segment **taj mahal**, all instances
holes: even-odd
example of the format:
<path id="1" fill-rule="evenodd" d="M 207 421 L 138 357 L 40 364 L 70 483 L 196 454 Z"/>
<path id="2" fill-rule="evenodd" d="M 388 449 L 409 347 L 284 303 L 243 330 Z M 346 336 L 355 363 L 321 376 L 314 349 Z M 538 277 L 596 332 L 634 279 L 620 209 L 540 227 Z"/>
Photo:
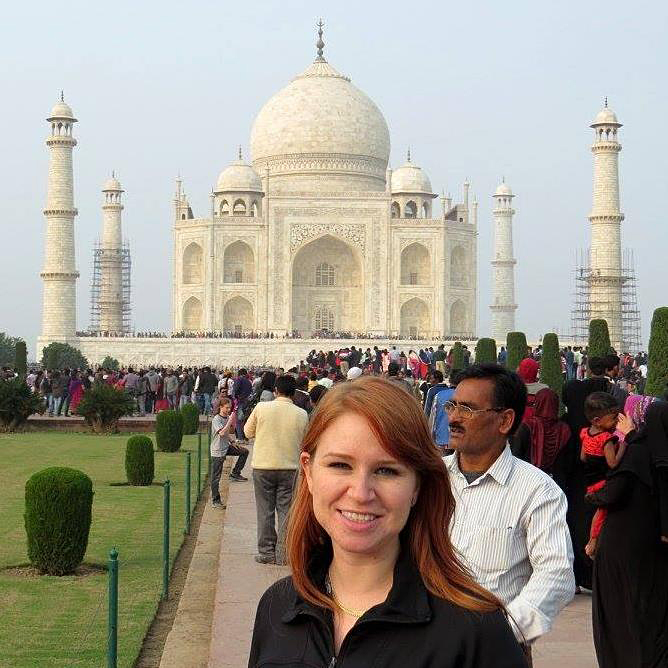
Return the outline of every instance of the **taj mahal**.
<path id="1" fill-rule="evenodd" d="M 38 354 L 51 341 L 67 342 L 80 349 L 93 365 L 109 354 L 124 364 L 209 365 L 294 364 L 312 348 L 352 345 L 400 345 L 406 349 L 477 336 L 478 206 L 466 181 L 457 202 L 444 194 L 438 201 L 428 175 L 407 153 L 406 163 L 390 169 L 390 134 L 385 118 L 374 102 L 325 59 L 321 24 L 315 61 L 268 100 L 255 117 L 250 136 L 250 159 L 245 161 L 240 147 L 238 158 L 222 171 L 211 194 L 208 215 L 196 216 L 178 178 L 173 201 L 172 329 L 179 337 L 134 337 L 124 321 L 121 276 L 123 188 L 114 176 L 103 186 L 101 253 L 103 259 L 99 325 L 95 336 L 78 333 L 76 321 L 75 215 L 73 180 L 74 112 L 62 97 L 48 117 L 51 133 L 47 140 L 50 156 L 47 196 L 42 332 L 37 341 Z M 494 194 L 493 333 L 500 342 L 515 327 L 514 264 L 512 236 L 513 192 L 502 182 Z M 345 342 L 312 339 L 324 332 L 341 334 Z M 240 338 L 252 333 L 264 333 L 257 338 Z"/>

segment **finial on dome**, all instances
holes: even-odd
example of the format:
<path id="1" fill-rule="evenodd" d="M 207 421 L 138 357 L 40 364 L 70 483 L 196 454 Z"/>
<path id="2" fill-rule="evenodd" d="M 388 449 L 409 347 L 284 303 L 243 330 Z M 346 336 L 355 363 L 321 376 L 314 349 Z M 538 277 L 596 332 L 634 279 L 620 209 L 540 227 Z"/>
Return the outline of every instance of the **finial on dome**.
<path id="1" fill-rule="evenodd" d="M 324 46 L 325 46 L 324 42 L 322 38 L 323 34 L 323 29 L 324 24 L 321 17 L 317 25 L 318 27 L 318 39 L 316 43 L 317 51 L 317 55 L 316 62 L 320 61 L 320 62 L 324 61 L 323 52 Z"/>
<path id="2" fill-rule="evenodd" d="M 238 159 L 241 160 L 242 160 L 242 147 L 243 146 L 239 145 L 238 154 Z"/>
<path id="3" fill-rule="evenodd" d="M 111 175 L 112 178 L 115 178 L 115 170 L 112 170 Z"/>
<path id="4" fill-rule="evenodd" d="M 407 162 L 410 163 L 411 161 L 411 156 L 410 145 L 407 149 Z"/>
<path id="5" fill-rule="evenodd" d="M 606 109 L 608 106 L 608 99 L 606 95 L 604 99 L 604 105 Z"/>
<path id="6" fill-rule="evenodd" d="M 64 92 L 61 88 L 61 92 L 60 97 L 61 102 L 64 102 Z"/>

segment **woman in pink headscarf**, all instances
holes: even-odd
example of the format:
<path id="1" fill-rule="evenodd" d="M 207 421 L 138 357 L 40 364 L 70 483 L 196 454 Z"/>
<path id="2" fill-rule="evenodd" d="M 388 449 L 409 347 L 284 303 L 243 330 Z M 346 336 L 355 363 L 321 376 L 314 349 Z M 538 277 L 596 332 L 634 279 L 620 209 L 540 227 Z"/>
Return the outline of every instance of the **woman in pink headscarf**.
<path id="1" fill-rule="evenodd" d="M 525 421 L 534 414 L 535 397 L 539 391 L 548 387 L 546 384 L 538 382 L 539 364 L 532 358 L 525 358 L 520 363 L 518 367 L 517 372 L 526 385 L 527 389 L 527 404 L 523 419 Z"/>

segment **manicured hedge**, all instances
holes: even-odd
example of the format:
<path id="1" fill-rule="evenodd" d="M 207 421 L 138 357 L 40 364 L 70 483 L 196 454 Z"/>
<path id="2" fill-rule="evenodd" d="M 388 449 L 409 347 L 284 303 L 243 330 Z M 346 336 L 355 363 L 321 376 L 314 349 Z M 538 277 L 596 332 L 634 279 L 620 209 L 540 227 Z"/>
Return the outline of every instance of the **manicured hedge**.
<path id="1" fill-rule="evenodd" d="M 192 403 L 187 403 L 179 410 L 183 417 L 183 434 L 196 434 L 199 429 L 199 410 L 197 405 Z"/>
<path id="2" fill-rule="evenodd" d="M 136 435 L 129 438 L 126 445 L 125 466 L 127 478 L 128 482 L 132 485 L 139 486 L 147 486 L 152 484 L 154 477 L 154 455 L 153 444 L 150 438 L 144 435 Z"/>
<path id="3" fill-rule="evenodd" d="M 507 359 L 506 364 L 507 368 L 513 371 L 516 371 L 522 359 L 526 358 L 528 353 L 528 347 L 526 337 L 523 332 L 510 332 L 507 336 Z"/>
<path id="4" fill-rule="evenodd" d="M 660 307 L 655 310 L 653 315 L 648 352 L 648 375 L 645 390 L 645 394 L 658 397 L 662 397 L 668 389 L 668 307 Z"/>
<path id="5" fill-rule="evenodd" d="M 71 468 L 59 467 L 51 467 L 36 473 L 27 481 L 25 489 L 25 512 L 24 517 L 30 562 L 42 573 L 52 575 L 63 575 L 72 573 L 83 560 L 87 547 L 92 515 L 93 492 L 91 479 L 82 472 Z"/>
<path id="6" fill-rule="evenodd" d="M 464 352 L 462 342 L 456 341 L 451 350 L 452 354 L 451 359 L 451 372 L 455 372 L 462 371 L 464 367 Z"/>
<path id="7" fill-rule="evenodd" d="M 477 364 L 488 363 L 497 363 L 497 349 L 495 340 L 491 338 L 480 338 L 477 342 L 475 349 L 475 361 Z"/>
<path id="8" fill-rule="evenodd" d="M 180 449 L 182 440 L 184 423 L 183 415 L 179 411 L 171 410 L 165 410 L 158 413 L 156 417 L 156 443 L 158 450 L 165 452 L 175 452 Z"/>
<path id="9" fill-rule="evenodd" d="M 562 371 L 561 360 L 558 337 L 556 333 L 549 333 L 544 335 L 543 339 L 540 374 L 540 381 L 548 385 L 560 398 L 564 379 Z"/>
<path id="10" fill-rule="evenodd" d="M 590 321 L 589 331 L 588 352 L 588 359 L 604 357 L 612 352 L 607 321 L 603 319 L 595 319 Z"/>

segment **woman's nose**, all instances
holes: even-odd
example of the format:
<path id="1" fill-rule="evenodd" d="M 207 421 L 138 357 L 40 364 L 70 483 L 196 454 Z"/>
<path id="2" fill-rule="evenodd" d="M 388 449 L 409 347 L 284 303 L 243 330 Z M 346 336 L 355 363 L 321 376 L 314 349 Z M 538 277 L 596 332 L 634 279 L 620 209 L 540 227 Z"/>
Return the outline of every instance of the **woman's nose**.
<path id="1" fill-rule="evenodd" d="M 350 496 L 356 501 L 361 503 L 371 501 L 375 496 L 375 490 L 373 485 L 372 476 L 361 472 L 359 474 L 355 475 L 351 481 L 349 492 Z"/>

